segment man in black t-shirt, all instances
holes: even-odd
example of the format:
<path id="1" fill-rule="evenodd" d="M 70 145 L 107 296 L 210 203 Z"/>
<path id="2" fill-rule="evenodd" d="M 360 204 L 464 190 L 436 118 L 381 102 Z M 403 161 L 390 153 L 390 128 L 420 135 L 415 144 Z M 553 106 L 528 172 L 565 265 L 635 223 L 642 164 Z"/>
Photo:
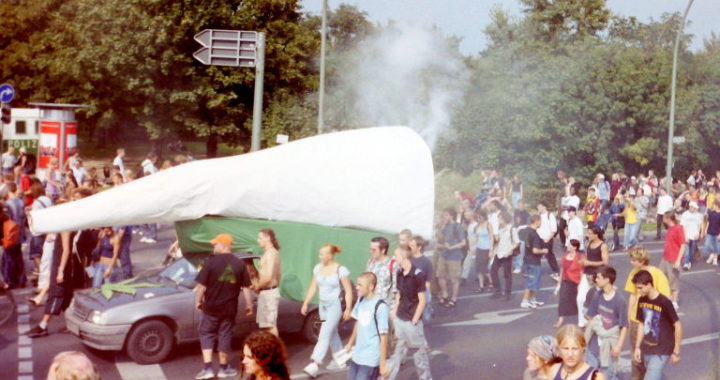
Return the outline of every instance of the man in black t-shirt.
<path id="1" fill-rule="evenodd" d="M 669 358 L 674 365 L 680 361 L 680 347 L 682 339 L 682 327 L 672 302 L 665 296 L 661 294 L 654 288 L 652 276 L 647 270 L 640 270 L 633 277 L 633 281 L 640 296 L 636 313 L 637 320 L 641 323 L 642 328 L 638 328 L 634 343 L 634 351 L 633 358 L 636 362 L 645 364 L 645 379 L 660 379 Z"/>
<path id="2" fill-rule="evenodd" d="M 196 279 L 197 284 L 196 293 L 196 308 L 202 311 L 202 320 L 199 329 L 204 368 L 196 375 L 195 379 L 209 379 L 215 377 L 212 367 L 212 352 L 217 340 L 218 345 L 220 368 L 217 377 L 221 378 L 237 376 L 238 371 L 228 366 L 228 358 L 231 351 L 231 339 L 238 307 L 238 297 L 242 288 L 245 302 L 245 311 L 247 316 L 253 315 L 252 296 L 249 288 L 251 284 L 250 279 L 243 261 L 232 255 L 232 248 L 233 238 L 227 234 L 219 234 L 210 242 L 213 246 L 213 255 L 207 258 L 204 265 Z"/>
<path id="3" fill-rule="evenodd" d="M 425 292 L 426 288 L 426 274 L 412 264 L 412 253 L 404 247 L 397 247 L 394 253 L 394 257 L 399 266 L 397 277 L 397 290 L 391 316 L 394 320 L 395 332 L 397 340 L 396 347 L 389 364 L 391 373 L 387 380 L 395 380 L 403 359 L 409 350 L 416 350 L 413 356 L 414 362 L 419 380 L 432 380 L 429 363 L 427 342 L 424 335 L 422 315 L 426 302 Z"/>

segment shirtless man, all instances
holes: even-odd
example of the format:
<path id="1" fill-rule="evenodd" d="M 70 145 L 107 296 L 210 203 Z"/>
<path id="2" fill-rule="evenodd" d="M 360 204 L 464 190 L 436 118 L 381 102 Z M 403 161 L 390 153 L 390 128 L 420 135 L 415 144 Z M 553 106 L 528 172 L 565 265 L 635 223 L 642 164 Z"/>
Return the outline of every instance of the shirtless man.
<path id="1" fill-rule="evenodd" d="M 262 229 L 258 234 L 257 241 L 260 247 L 264 252 L 260 262 L 259 275 L 256 281 L 254 281 L 253 288 L 258 294 L 257 305 L 257 316 L 256 320 L 260 328 L 268 331 L 276 336 L 279 336 L 277 325 L 278 306 L 280 295 L 278 286 L 281 280 L 281 263 L 279 253 L 280 246 L 272 229 Z"/>

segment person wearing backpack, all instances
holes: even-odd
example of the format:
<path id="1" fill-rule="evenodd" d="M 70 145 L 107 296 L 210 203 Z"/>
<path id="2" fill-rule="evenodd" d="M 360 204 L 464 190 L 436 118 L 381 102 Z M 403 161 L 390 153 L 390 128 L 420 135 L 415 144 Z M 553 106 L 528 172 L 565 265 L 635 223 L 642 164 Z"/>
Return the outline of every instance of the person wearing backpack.
<path id="1" fill-rule="evenodd" d="M 347 378 L 349 380 L 375 380 L 380 376 L 387 377 L 390 373 L 387 363 L 388 347 L 389 315 L 389 307 L 381 298 L 376 296 L 374 292 L 377 280 L 376 276 L 371 272 L 364 272 L 358 277 L 356 287 L 359 299 L 352 311 L 352 317 L 357 320 L 354 327 L 353 332 L 345 348 L 345 352 L 352 352 Z"/>
<path id="2" fill-rule="evenodd" d="M 492 281 L 495 285 L 495 291 L 491 298 L 496 299 L 503 297 L 499 276 L 499 269 L 503 269 L 505 283 L 504 298 L 507 302 L 511 297 L 512 279 L 512 256 L 515 249 L 519 244 L 519 239 L 517 230 L 512 224 L 512 216 L 507 212 L 503 212 L 500 216 L 500 229 L 498 233 L 498 243 L 491 254 L 491 273 Z"/>
<path id="3" fill-rule="evenodd" d="M 317 292 L 318 294 L 320 319 L 323 321 L 319 332 L 318 339 L 311 356 L 311 362 L 302 370 L 314 379 L 320 372 L 319 366 L 323 363 L 329 349 L 332 354 L 340 352 L 343 348 L 338 329 L 341 318 L 345 321 L 349 320 L 351 316 L 352 298 L 352 289 L 349 270 L 335 260 L 335 256 L 341 252 L 341 247 L 331 244 L 323 244 L 319 251 L 320 262 L 313 270 L 313 275 L 301 311 L 301 315 L 307 315 L 308 305 Z M 338 363 L 337 357 L 326 367 L 330 370 L 344 368 L 343 364 Z M 343 313 L 341 296 L 344 292 L 345 308 Z"/>

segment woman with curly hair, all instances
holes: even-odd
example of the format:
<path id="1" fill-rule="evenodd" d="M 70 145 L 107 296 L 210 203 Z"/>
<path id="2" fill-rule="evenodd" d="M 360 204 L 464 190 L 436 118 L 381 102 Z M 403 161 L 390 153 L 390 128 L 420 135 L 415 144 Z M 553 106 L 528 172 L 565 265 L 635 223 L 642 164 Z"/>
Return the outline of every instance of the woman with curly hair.
<path id="1" fill-rule="evenodd" d="M 244 372 L 250 375 L 249 379 L 254 380 L 285 380 L 290 379 L 289 369 L 286 364 L 287 356 L 286 350 L 282 341 L 273 334 L 263 330 L 252 332 L 245 340 L 243 347 L 243 357 L 242 361 Z"/>

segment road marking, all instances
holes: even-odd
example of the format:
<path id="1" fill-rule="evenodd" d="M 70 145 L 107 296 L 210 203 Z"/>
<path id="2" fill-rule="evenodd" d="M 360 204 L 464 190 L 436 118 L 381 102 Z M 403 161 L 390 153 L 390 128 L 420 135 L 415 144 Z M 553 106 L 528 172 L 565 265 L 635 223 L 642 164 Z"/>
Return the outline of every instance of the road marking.
<path id="1" fill-rule="evenodd" d="M 438 325 L 442 327 L 452 327 L 478 325 L 506 324 L 530 315 L 532 314 L 534 310 L 539 310 L 557 308 L 558 304 L 553 304 L 549 305 L 540 306 L 535 309 L 529 309 L 521 308 L 488 312 L 474 314 L 474 319 L 465 321 L 445 323 Z"/>
<path id="2" fill-rule="evenodd" d="M 18 372 L 22 374 L 26 374 L 28 373 L 32 374 L 33 370 L 33 362 L 31 361 L 20 361 L 18 364 Z"/>
<path id="3" fill-rule="evenodd" d="M 19 346 L 18 349 L 18 355 L 19 359 L 27 359 L 32 358 L 32 347 L 30 346 Z"/>
<path id="4" fill-rule="evenodd" d="M 29 314 L 29 305 L 25 303 L 16 305 L 17 316 L 18 336 L 18 380 L 33 380 L 33 359 L 32 340 L 28 337 L 22 334 L 29 330 L 30 315 Z M 23 297 L 18 297 L 19 293 L 16 297 L 22 299 Z"/>
<path id="5" fill-rule="evenodd" d="M 167 379 L 160 365 L 156 364 L 150 365 L 141 365 L 134 362 L 125 361 L 123 362 L 116 362 L 116 366 L 123 380 L 167 380 Z"/>

